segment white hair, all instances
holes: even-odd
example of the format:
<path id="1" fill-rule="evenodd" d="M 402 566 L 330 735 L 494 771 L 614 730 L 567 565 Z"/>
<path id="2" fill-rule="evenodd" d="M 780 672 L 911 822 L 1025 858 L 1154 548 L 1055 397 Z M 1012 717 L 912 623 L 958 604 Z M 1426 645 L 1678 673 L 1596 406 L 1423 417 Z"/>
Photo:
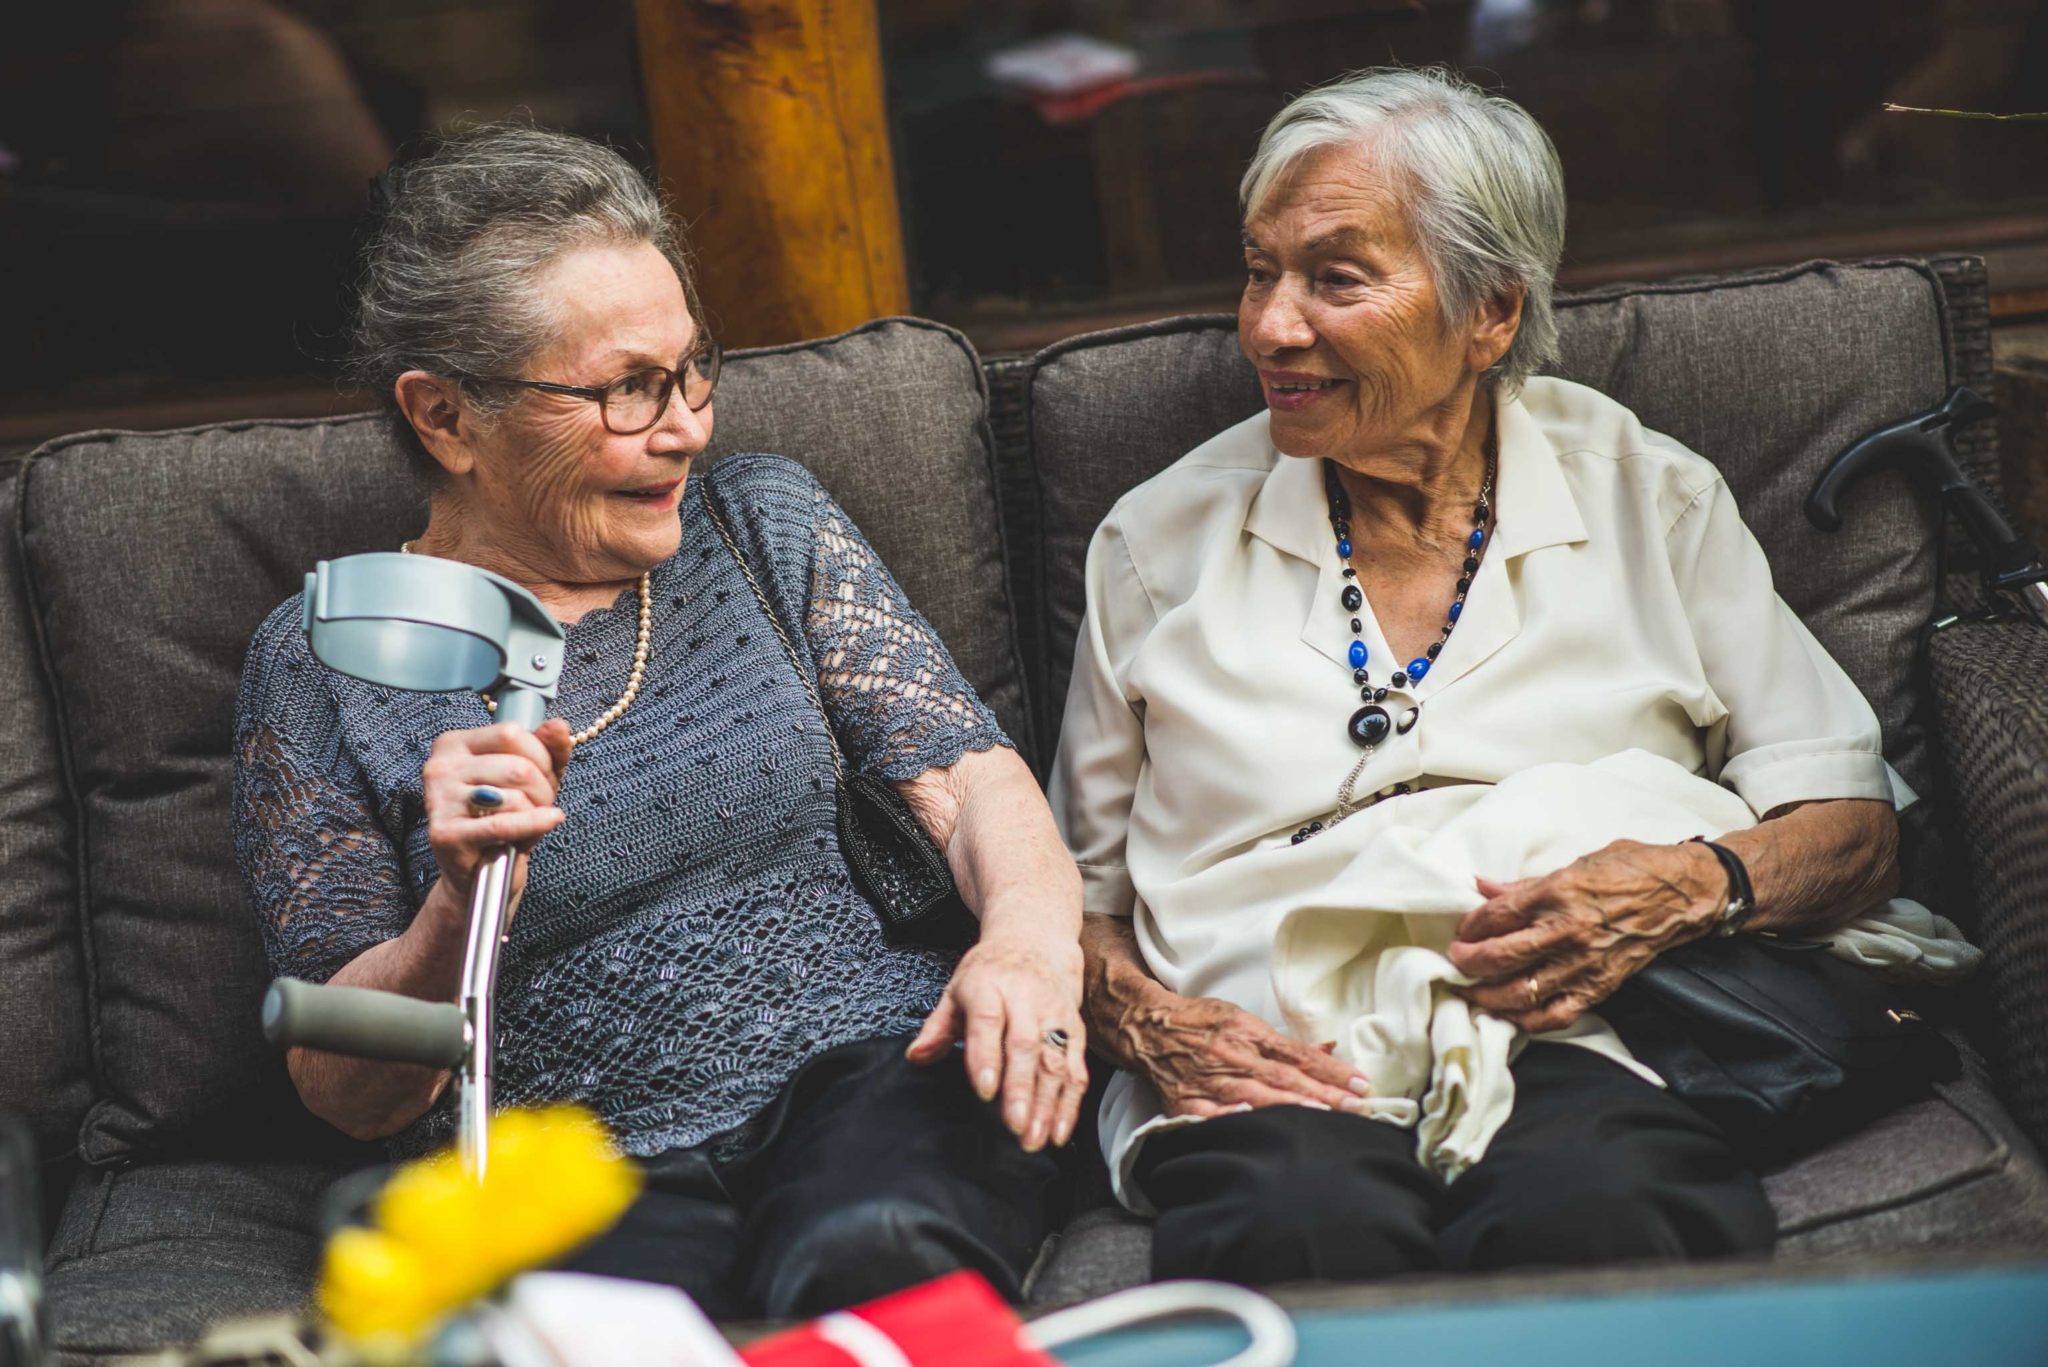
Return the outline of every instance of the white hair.
<path id="1" fill-rule="evenodd" d="M 1387 68 L 1356 71 L 1294 99 L 1270 122 L 1240 185 L 1240 204 L 1246 221 L 1259 211 L 1284 172 L 1313 150 L 1370 145 L 1385 167 L 1405 185 L 1408 221 L 1432 272 L 1447 324 L 1461 325 L 1481 302 L 1519 289 L 1523 298 L 1519 329 L 1509 349 L 1487 375 L 1510 394 L 1557 356 L 1557 328 L 1551 296 L 1564 241 L 1565 199 L 1561 165 L 1550 139 L 1528 113 L 1510 100 L 1489 94 L 1445 68 Z"/>

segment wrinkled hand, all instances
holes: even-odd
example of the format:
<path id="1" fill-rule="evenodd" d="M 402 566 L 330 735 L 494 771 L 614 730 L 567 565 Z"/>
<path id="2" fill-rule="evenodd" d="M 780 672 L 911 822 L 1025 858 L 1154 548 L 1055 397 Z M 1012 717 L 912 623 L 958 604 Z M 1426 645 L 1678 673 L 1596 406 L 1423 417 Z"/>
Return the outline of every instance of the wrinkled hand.
<path id="1" fill-rule="evenodd" d="M 1479 892 L 1489 900 L 1462 919 L 1447 955 L 1455 967 L 1478 982 L 1460 991 L 1474 1005 L 1533 1033 L 1565 1028 L 1610 995 L 1661 952 L 1705 935 L 1716 923 L 1725 900 L 1726 874 L 1712 853 L 1700 844 L 1661 845 L 1620 840 L 1548 875 L 1504 884 L 1478 879 Z"/>
<path id="2" fill-rule="evenodd" d="M 907 1050 L 910 1061 L 924 1066 L 942 1061 L 956 1041 L 964 1041 L 965 1067 L 975 1091 L 986 1102 L 1001 1096 L 1003 1121 L 1019 1138 L 1025 1151 L 1035 1152 L 1048 1142 L 1061 1147 L 1071 1138 L 1087 1088 L 1086 1039 L 1080 1016 L 1082 953 L 1077 943 L 1046 944 L 1035 941 L 983 939 L 970 948 L 957 966 L 941 1000 Z M 1064 1031 L 1070 1043 L 1064 1051 L 1053 1048 L 1044 1037 L 1053 1029 Z"/>
<path id="3" fill-rule="evenodd" d="M 1276 1105 L 1295 1105 L 1360 1112 L 1371 1089 L 1367 1077 L 1331 1055 L 1328 1046 L 1317 1047 L 1291 1039 L 1258 1017 L 1226 1001 L 1214 998 L 1190 998 L 1159 989 L 1141 1006 L 1124 1013 L 1117 1027 L 1126 1047 L 1159 1092 L 1168 1115 L 1210 1116 Z"/>
<path id="4" fill-rule="evenodd" d="M 570 729 L 561 719 L 550 719 L 533 731 L 511 723 L 447 732 L 437 738 L 421 771 L 429 844 L 445 886 L 466 913 L 478 868 L 493 851 L 508 844 L 517 850 L 512 882 L 514 899 L 524 887 L 528 850 L 565 818 L 553 802 L 571 752 Z M 504 794 L 504 806 L 490 815 L 477 815 L 470 806 L 470 794 L 479 785 L 494 786 Z"/>

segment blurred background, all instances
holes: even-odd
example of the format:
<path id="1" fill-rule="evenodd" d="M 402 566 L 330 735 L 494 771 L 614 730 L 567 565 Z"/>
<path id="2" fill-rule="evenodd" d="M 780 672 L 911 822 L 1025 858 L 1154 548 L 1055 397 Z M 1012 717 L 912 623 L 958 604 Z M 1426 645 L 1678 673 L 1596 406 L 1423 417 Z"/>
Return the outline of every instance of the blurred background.
<path id="1" fill-rule="evenodd" d="M 664 179 L 704 253 L 714 329 L 733 344 L 789 340 L 858 318 L 770 307 L 780 268 L 753 253 L 793 179 L 746 175 L 826 127 L 874 163 L 847 182 L 867 203 L 862 249 L 894 261 L 853 312 L 909 311 L 961 326 L 986 355 L 1164 313 L 1233 308 L 1239 272 L 1235 184 L 1262 126 L 1289 94 L 1365 64 L 1446 62 L 1529 107 L 1560 147 L 1572 204 L 1565 284 L 1647 279 L 1804 259 L 1963 249 L 1988 258 L 2002 353 L 2048 369 L 2048 122 L 1966 120 L 1881 112 L 1882 102 L 1999 112 L 2048 111 L 2048 0 L 870 0 L 850 35 L 811 0 L 75 0 L 15 9 L 0 25 L 0 455 L 67 431 L 346 411 L 370 405 L 333 380 L 348 275 L 368 179 L 420 130 L 511 114 L 609 141 Z M 808 125 L 719 103 L 747 81 L 803 114 L 810 80 L 826 92 Z M 806 56 L 769 82 L 747 68 L 765 48 L 794 42 Z M 856 108 L 859 68 L 879 67 L 875 108 Z"/>

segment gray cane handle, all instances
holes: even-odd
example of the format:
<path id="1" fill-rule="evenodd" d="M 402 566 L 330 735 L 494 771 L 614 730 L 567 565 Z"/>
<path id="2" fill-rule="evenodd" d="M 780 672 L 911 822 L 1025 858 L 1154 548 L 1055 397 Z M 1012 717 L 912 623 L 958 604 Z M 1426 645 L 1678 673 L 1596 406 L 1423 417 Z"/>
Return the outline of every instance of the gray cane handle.
<path id="1" fill-rule="evenodd" d="M 288 977 L 274 980 L 262 1004 L 262 1026 L 267 1039 L 279 1049 L 299 1047 L 382 1061 L 418 1064 L 438 1068 L 455 1068 L 463 1062 L 468 1048 L 463 1011 L 454 1003 L 425 1001 L 395 993 L 355 987 L 312 984 Z"/>

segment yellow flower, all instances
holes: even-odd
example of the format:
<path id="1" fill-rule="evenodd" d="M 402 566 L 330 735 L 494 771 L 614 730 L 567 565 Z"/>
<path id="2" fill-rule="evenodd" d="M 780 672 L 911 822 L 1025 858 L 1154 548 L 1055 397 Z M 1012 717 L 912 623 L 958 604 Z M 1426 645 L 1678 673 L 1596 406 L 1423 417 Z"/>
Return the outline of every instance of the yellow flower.
<path id="1" fill-rule="evenodd" d="M 403 1166 L 390 1177 L 372 1205 L 375 1226 L 413 1251 L 437 1271 L 451 1292 L 467 1300 L 488 1290 L 493 1284 L 479 1246 L 487 1227 L 489 1194 L 484 1186 L 473 1180 L 452 1152 L 443 1152 Z M 494 1135 L 500 1121 L 493 1121 Z"/>
<path id="2" fill-rule="evenodd" d="M 452 1297 L 431 1264 L 405 1244 L 378 1230 L 345 1226 L 328 1242 L 318 1304 L 329 1324 L 373 1359 L 391 1357 L 420 1339 L 461 1301 Z"/>
<path id="3" fill-rule="evenodd" d="M 373 1203 L 374 1229 L 346 1228 L 331 1238 L 319 1296 L 329 1324 L 371 1358 L 420 1341 L 451 1312 L 492 1291 L 522 1271 L 551 1263 L 616 1222 L 638 1193 L 637 1167 L 614 1153 L 596 1117 L 575 1106 L 555 1106 L 537 1111 L 505 1111 L 492 1119 L 485 1179 L 476 1183 L 453 1153 L 445 1152 L 408 1164 L 391 1177 Z"/>
<path id="4" fill-rule="evenodd" d="M 538 1111 L 506 1113 L 493 1121 L 490 1158 L 483 1188 L 483 1216 L 495 1259 L 504 1277 L 555 1260 L 612 1225 L 638 1195 L 639 1175 L 637 1167 L 612 1153 L 602 1127 L 586 1110 L 562 1105 Z"/>

